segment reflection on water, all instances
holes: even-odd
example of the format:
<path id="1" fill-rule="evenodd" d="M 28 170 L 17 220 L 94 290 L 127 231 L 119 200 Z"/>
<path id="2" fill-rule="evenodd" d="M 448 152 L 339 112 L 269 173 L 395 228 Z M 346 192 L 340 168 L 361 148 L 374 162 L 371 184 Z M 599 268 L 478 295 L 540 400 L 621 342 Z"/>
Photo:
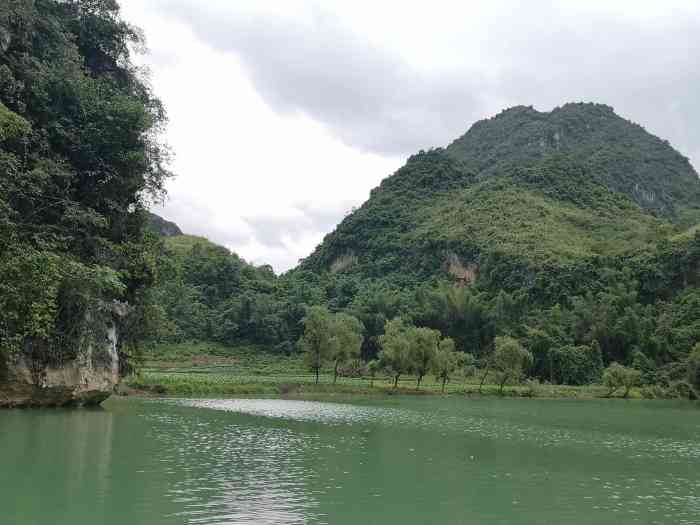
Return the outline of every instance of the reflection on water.
<path id="1" fill-rule="evenodd" d="M 188 523 L 285 524 L 301 524 L 313 517 L 317 503 L 306 493 L 305 486 L 309 474 L 303 462 L 305 450 L 313 444 L 302 436 L 283 428 L 260 428 L 253 426 L 201 421 L 187 417 L 156 418 L 159 422 L 156 438 L 163 451 L 161 458 L 162 467 L 175 475 L 167 493 L 183 509 L 174 514 Z M 183 443 L 182 435 L 187 436 L 187 441 Z"/>
<path id="2" fill-rule="evenodd" d="M 208 400 L 112 401 L 102 411 L 0 411 L 0 523 L 13 524 L 268 524 L 445 523 L 700 524 L 700 412 L 689 404 L 532 401 L 397 398 L 344 403 L 280 400 Z"/>

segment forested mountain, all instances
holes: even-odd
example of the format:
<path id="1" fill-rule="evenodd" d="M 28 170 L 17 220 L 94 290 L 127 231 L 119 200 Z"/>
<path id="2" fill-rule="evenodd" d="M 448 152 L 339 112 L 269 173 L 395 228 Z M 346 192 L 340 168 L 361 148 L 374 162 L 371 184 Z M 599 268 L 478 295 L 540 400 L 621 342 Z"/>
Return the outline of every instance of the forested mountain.
<path id="1" fill-rule="evenodd" d="M 373 191 L 370 199 L 325 239 L 323 243 L 301 266 L 314 271 L 344 271 L 371 278 L 391 278 L 402 284 L 416 284 L 435 277 L 453 276 L 464 279 L 489 278 L 492 269 L 498 265 L 498 279 L 507 287 L 520 289 L 527 285 L 541 298 L 557 300 L 560 294 L 571 294 L 571 282 L 562 290 L 552 289 L 550 284 L 537 281 L 540 272 L 577 276 L 606 257 L 633 254 L 694 225 L 700 216 L 700 180 L 687 159 L 660 140 L 614 114 L 609 107 L 591 104 L 570 104 L 545 114 L 518 106 L 488 120 L 476 123 L 470 131 L 447 148 L 423 152 L 410 158 L 407 164 Z"/>
<path id="2" fill-rule="evenodd" d="M 165 111 L 131 61 L 130 48 L 141 43 L 139 32 L 121 19 L 115 0 L 12 0 L 0 2 L 0 357 L 8 353 L 21 353 L 38 373 L 47 365 L 57 366 L 72 359 L 95 341 L 102 345 L 116 304 L 129 305 L 119 311 L 128 313 L 121 332 L 123 349 L 138 342 L 153 276 L 153 241 L 144 232 L 147 208 L 152 199 L 161 197 L 168 172 L 164 165 L 167 154 L 157 135 L 165 120 Z"/>
<path id="3" fill-rule="evenodd" d="M 347 217 L 300 266 L 280 277 L 244 265 L 233 255 L 220 254 L 235 267 L 236 278 L 217 278 L 206 284 L 190 270 L 181 271 L 205 313 L 194 329 L 179 329 L 185 337 L 211 337 L 230 344 L 243 340 L 289 351 L 299 337 L 305 307 L 318 304 L 356 316 L 365 325 L 364 358 L 376 356 L 386 321 L 400 316 L 418 325 L 435 328 L 455 340 L 458 350 L 482 356 L 492 351 L 494 339 L 501 334 L 521 340 L 534 356 L 531 374 L 554 382 L 585 383 L 600 377 L 601 366 L 615 361 L 659 371 L 667 379 L 683 373 L 676 365 L 700 342 L 700 236 L 698 232 L 700 180 L 688 161 L 668 144 L 616 115 L 610 107 L 593 104 L 570 104 L 546 114 L 520 106 L 478 123 L 447 148 L 418 153 L 372 192 L 369 201 Z M 219 267 L 215 248 L 190 246 L 187 257 L 191 268 Z M 185 297 L 185 293 L 165 292 L 168 297 Z M 175 303 L 164 301 L 173 316 Z M 205 255 L 208 262 L 193 263 Z M 230 281 L 236 289 L 224 290 Z"/>

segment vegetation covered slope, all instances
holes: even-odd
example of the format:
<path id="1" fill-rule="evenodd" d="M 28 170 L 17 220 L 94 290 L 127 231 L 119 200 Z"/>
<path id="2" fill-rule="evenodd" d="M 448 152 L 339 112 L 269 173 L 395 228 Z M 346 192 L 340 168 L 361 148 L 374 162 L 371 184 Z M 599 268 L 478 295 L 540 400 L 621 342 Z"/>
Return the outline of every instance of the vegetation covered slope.
<path id="1" fill-rule="evenodd" d="M 453 341 L 455 349 L 493 372 L 498 341 L 514 341 L 507 348 L 525 348 L 532 357 L 526 371 L 529 376 L 555 383 L 582 384 L 602 381 L 604 367 L 619 362 L 637 371 L 628 376 L 675 393 L 675 385 L 687 384 L 690 354 L 700 343 L 700 237 L 696 227 L 699 182 L 690 164 L 670 146 L 619 117 L 605 106 L 574 104 L 545 114 L 517 107 L 479 124 L 448 148 L 419 153 L 372 192 L 369 201 L 345 219 L 300 266 L 278 278 L 267 268 L 252 268 L 227 250 L 185 237 L 168 238 L 169 254 L 177 254 L 176 277 L 158 288 L 171 319 L 178 327 L 176 340 L 205 338 L 229 345 L 251 344 L 290 353 L 301 339 L 303 321 L 314 306 L 326 306 L 328 319 L 339 313 L 356 317 L 364 329 L 360 355 L 366 362 L 379 357 L 385 370 L 416 372 L 410 358 L 399 367 L 387 361 L 387 326 L 406 326 L 405 334 L 413 334 L 411 326 L 434 330 Z M 160 275 L 169 275 L 163 263 Z"/>
<path id="2" fill-rule="evenodd" d="M 111 323 L 109 306 L 116 300 L 129 304 L 133 326 L 138 326 L 148 288 L 153 279 L 151 242 L 144 233 L 145 210 L 151 198 L 161 196 L 168 173 L 164 166 L 166 152 L 157 137 L 165 118 L 164 110 L 130 60 L 130 46 L 140 44 L 139 32 L 122 20 L 115 0 L 12 0 L 0 2 L 0 352 L 24 352 L 40 371 L 43 364 L 70 359 L 92 339 L 103 343 L 105 325 Z M 125 343 L 130 339 L 127 331 L 123 332 Z"/>
<path id="3" fill-rule="evenodd" d="M 501 285 L 513 287 L 535 286 L 540 272 L 578 275 L 590 265 L 599 266 L 602 259 L 634 254 L 693 226 L 700 216 L 700 180 L 686 158 L 639 127 L 615 115 L 609 107 L 591 104 L 570 104 L 545 114 L 519 106 L 488 120 L 476 123 L 470 131 L 447 148 L 423 152 L 410 158 L 407 164 L 373 191 L 368 202 L 344 220 L 300 267 L 318 272 L 342 270 L 364 277 L 391 279 L 404 286 L 453 275 L 473 281 L 478 273 L 487 278 L 497 266 Z M 503 272 L 505 259 L 512 272 Z M 547 299 L 559 299 L 547 292 Z"/>

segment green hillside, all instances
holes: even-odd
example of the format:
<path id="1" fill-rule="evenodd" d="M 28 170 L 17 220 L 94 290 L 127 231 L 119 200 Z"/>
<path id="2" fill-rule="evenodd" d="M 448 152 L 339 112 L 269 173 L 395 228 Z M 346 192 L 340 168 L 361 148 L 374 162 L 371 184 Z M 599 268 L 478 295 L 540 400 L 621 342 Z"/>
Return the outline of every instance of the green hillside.
<path id="1" fill-rule="evenodd" d="M 454 277 L 472 280 L 489 269 L 493 257 L 506 258 L 516 275 L 501 275 L 502 283 L 515 278 L 514 286 L 520 288 L 542 271 L 563 273 L 584 265 L 599 265 L 601 259 L 631 255 L 653 247 L 661 240 L 682 234 L 697 223 L 699 212 L 700 180 L 688 161 L 664 142 L 616 115 L 606 105 L 570 104 L 546 114 L 525 107 L 512 108 L 489 120 L 476 123 L 469 132 L 446 148 L 416 154 L 396 173 L 382 182 L 363 206 L 345 219 L 300 267 L 317 272 L 342 270 L 362 277 L 390 279 L 400 285 L 418 284 L 428 279 Z"/>

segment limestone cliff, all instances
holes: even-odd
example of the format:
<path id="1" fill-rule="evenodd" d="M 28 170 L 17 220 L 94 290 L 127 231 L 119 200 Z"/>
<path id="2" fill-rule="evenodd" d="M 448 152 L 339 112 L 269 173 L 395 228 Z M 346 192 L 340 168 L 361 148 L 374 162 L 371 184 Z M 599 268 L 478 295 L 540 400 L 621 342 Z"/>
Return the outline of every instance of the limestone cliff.
<path id="1" fill-rule="evenodd" d="M 91 345 L 79 352 L 76 358 L 58 365 L 45 364 L 39 365 L 23 353 L 0 355 L 0 407 L 85 406 L 99 404 L 111 395 L 119 382 L 120 374 L 117 334 L 116 327 L 112 326 L 108 331 L 104 342 L 99 345 Z"/>

